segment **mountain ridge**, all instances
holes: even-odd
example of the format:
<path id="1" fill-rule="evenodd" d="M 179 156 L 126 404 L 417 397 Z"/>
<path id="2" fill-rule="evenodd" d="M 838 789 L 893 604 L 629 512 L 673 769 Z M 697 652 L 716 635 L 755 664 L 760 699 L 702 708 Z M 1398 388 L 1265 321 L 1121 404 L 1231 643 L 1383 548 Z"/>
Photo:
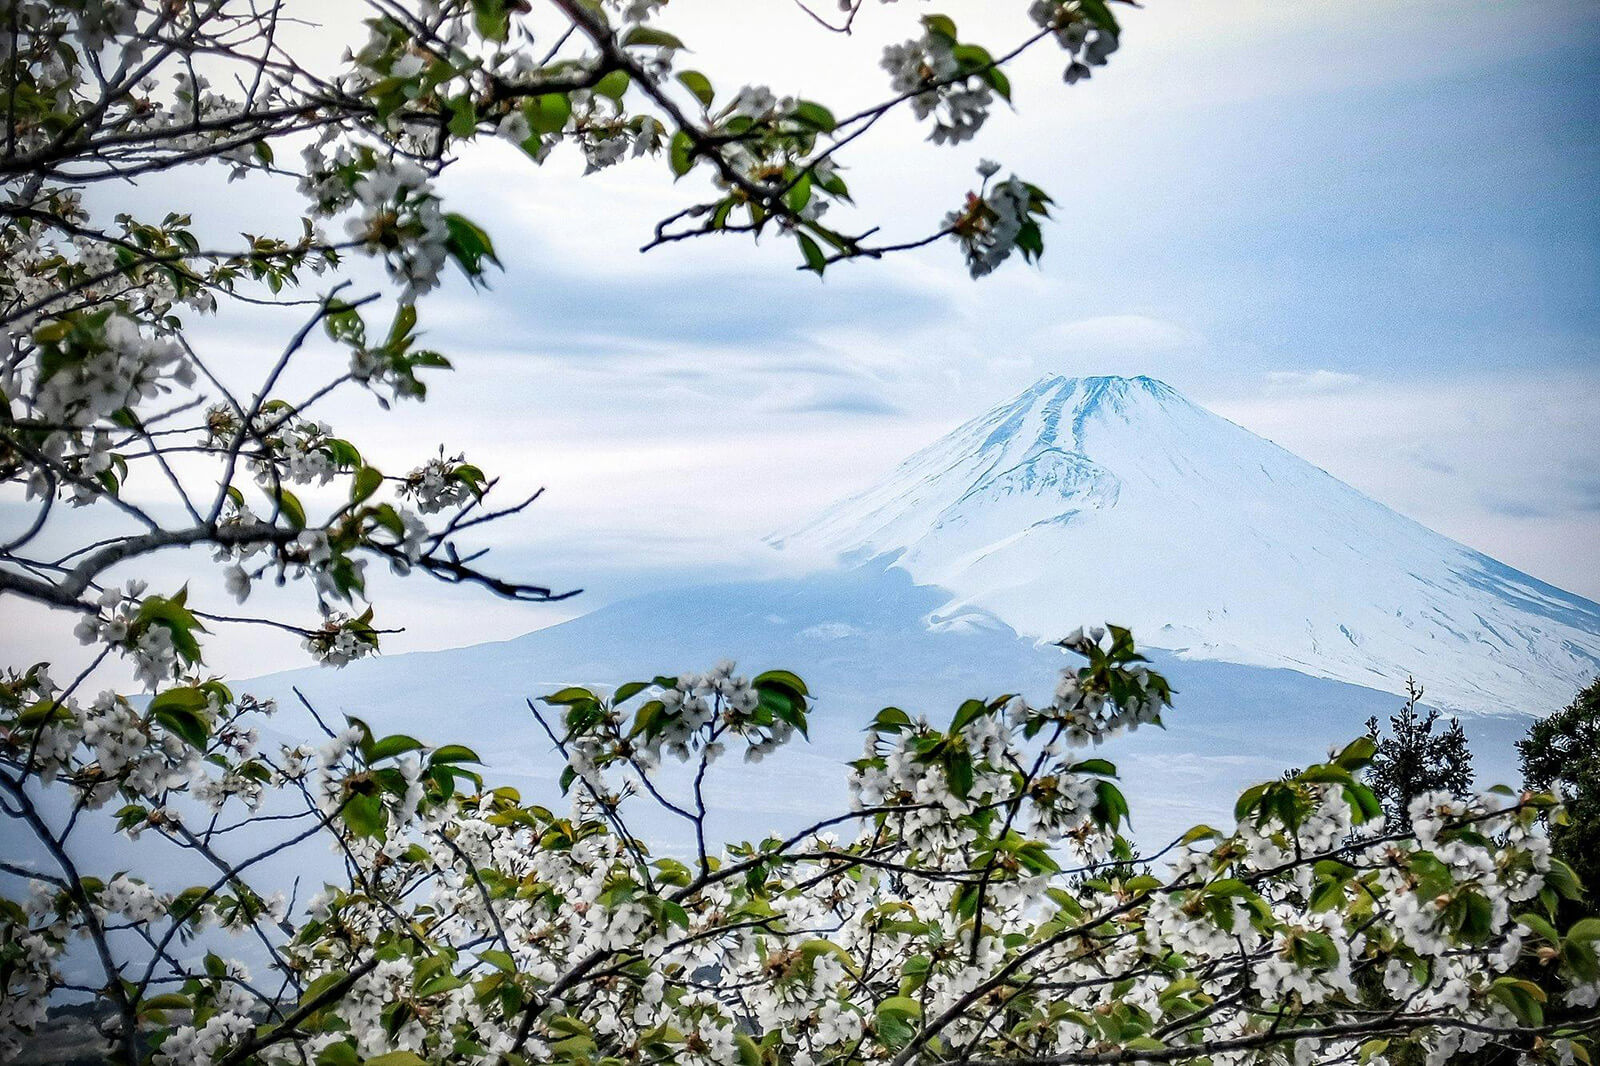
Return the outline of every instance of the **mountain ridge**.
<path id="1" fill-rule="evenodd" d="M 1051 375 L 910 456 L 880 483 L 827 509 L 810 522 L 770 542 L 844 558 L 889 558 L 921 582 L 948 589 L 952 606 L 977 605 L 1038 640 L 1104 617 L 1131 626 L 1146 643 L 1202 658 L 1301 670 L 1320 676 L 1399 692 L 1410 674 L 1422 676 L 1439 703 L 1458 711 L 1554 710 L 1600 669 L 1600 606 L 1522 573 L 1399 514 L 1289 451 L 1194 403 L 1153 377 Z"/>

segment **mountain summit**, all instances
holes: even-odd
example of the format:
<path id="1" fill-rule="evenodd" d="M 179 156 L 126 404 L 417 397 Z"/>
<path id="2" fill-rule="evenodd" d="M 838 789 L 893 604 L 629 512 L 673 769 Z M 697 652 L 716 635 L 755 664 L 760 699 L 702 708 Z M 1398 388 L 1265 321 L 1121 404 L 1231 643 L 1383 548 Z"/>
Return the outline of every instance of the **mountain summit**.
<path id="1" fill-rule="evenodd" d="M 775 544 L 853 557 L 890 556 L 919 582 L 948 589 L 952 603 L 929 618 L 935 624 L 969 606 L 984 608 L 1027 635 L 1050 640 L 1081 624 L 1105 618 L 1130 627 L 1143 642 L 1194 657 L 1278 667 L 1397 692 L 1412 675 L 1427 687 L 1428 702 L 1456 710 L 1546 712 L 1561 706 L 1600 670 L 1600 606 L 1535 579 L 1409 520 L 1279 447 L 1192 403 L 1166 384 L 1147 378 L 1051 376 L 909 457 L 882 483 L 833 507 Z"/>

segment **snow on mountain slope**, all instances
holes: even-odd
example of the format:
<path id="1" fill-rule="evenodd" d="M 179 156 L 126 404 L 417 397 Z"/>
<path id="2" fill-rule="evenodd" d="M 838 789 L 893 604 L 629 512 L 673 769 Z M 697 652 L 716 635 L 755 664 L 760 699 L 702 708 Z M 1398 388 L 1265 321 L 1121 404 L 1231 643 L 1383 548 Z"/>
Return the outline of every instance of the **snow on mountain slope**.
<path id="1" fill-rule="evenodd" d="M 1600 606 L 1528 576 L 1407 519 L 1296 456 L 1189 401 L 1161 382 L 1144 377 L 1049 377 L 910 457 L 881 484 L 834 507 L 774 544 L 853 556 L 891 556 L 918 581 L 949 589 L 953 601 L 929 620 L 971 604 L 987 609 L 1023 634 L 1048 640 L 1084 623 L 1107 619 L 1130 626 L 1142 642 L 1193 657 L 1275 666 L 1396 692 L 1412 674 L 1425 684 L 1431 704 L 1472 712 L 1553 711 L 1600 670 Z"/>

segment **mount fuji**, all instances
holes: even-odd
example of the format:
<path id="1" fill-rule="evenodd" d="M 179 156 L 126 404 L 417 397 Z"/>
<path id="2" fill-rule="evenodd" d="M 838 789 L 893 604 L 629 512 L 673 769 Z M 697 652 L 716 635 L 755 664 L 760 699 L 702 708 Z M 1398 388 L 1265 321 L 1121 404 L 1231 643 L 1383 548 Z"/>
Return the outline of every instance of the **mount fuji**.
<path id="1" fill-rule="evenodd" d="M 1085 622 L 1108 619 L 1131 628 L 1141 642 L 1192 658 L 1274 667 L 1394 692 L 1412 675 L 1425 684 L 1430 703 L 1453 711 L 1545 713 L 1563 705 L 1600 670 L 1600 606 L 1513 569 L 1407 519 L 1291 453 L 1188 401 L 1166 384 L 1149 378 L 1052 376 L 909 457 L 881 484 L 837 504 L 801 528 L 772 540 L 780 547 L 849 558 L 884 557 L 921 584 L 947 589 L 950 599 L 928 619 L 935 626 L 979 607 L 1028 637 L 1051 640 Z"/>
<path id="2" fill-rule="evenodd" d="M 778 542 L 793 559 L 792 576 L 661 587 L 504 642 L 363 660 L 338 671 L 303 670 L 246 683 L 287 708 L 291 733 L 315 729 L 293 718 L 301 694 L 332 720 L 345 713 L 432 741 L 461 741 L 484 753 L 496 780 L 551 799 L 559 766 L 524 702 L 570 684 L 615 683 L 737 659 L 742 672 L 788 667 L 805 677 L 816 699 L 810 743 L 757 766 L 719 766 L 718 817 L 737 833 L 771 831 L 845 800 L 840 765 L 860 752 L 862 725 L 885 704 L 941 718 L 967 696 L 1046 695 L 1069 658 L 1048 642 L 1085 621 L 1127 624 L 1178 692 L 1164 729 L 1119 737 L 1107 745 L 1138 811 L 1140 839 L 1159 844 L 1196 822 L 1225 819 L 1237 790 L 1313 760 L 1362 733 L 1368 716 L 1393 714 L 1408 672 L 1425 684 L 1428 704 L 1471 713 L 1464 719 L 1482 784 L 1517 782 L 1514 745 L 1533 716 L 1563 706 L 1600 668 L 1600 607 L 1513 570 L 1402 517 L 1298 458 L 1146 378 L 1049 378 L 906 460 L 882 485 L 836 506 Z M 844 565 L 810 566 L 814 552 L 846 557 Z"/>

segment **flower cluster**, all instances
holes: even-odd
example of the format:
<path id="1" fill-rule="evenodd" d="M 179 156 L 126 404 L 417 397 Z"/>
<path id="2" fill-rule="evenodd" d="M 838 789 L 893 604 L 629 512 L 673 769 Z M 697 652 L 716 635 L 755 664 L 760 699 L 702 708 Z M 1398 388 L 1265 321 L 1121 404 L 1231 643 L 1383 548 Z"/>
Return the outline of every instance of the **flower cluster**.
<path id="1" fill-rule="evenodd" d="M 303 645 L 321 665 L 338 667 L 375 653 L 378 649 L 378 637 L 371 623 L 371 609 L 354 618 L 341 612 L 330 612 L 323 624 L 304 636 Z"/>
<path id="2" fill-rule="evenodd" d="M 175 676 L 183 666 L 197 662 L 200 656 L 191 634 L 201 626 L 184 605 L 182 595 L 172 600 L 158 596 L 144 597 L 145 583 L 134 579 L 117 588 L 106 588 L 97 597 L 94 610 L 82 615 L 74 632 L 82 645 L 106 645 L 132 660 L 136 677 L 145 687 L 152 690 Z"/>
<path id="3" fill-rule="evenodd" d="M 1063 76 L 1068 85 L 1090 76 L 1092 67 L 1103 66 L 1119 46 L 1119 35 L 1114 23 L 1105 24 L 1091 19 L 1083 6 L 1073 0 L 1037 0 L 1029 7 L 1029 15 L 1037 25 L 1050 31 L 1060 46 L 1070 57 Z"/>
<path id="4" fill-rule="evenodd" d="M 463 455 L 446 458 L 441 447 L 439 456 L 410 471 L 405 477 L 400 490 L 401 495 L 414 501 L 420 514 L 433 514 L 458 507 L 469 500 L 479 498 L 484 488 L 483 474 L 477 467 L 466 463 Z"/>
<path id="5" fill-rule="evenodd" d="M 984 182 L 983 189 L 969 195 L 962 209 L 947 214 L 944 227 L 962 247 L 971 275 L 976 278 L 988 275 L 1020 248 L 1030 261 L 1043 252 L 1037 218 L 1047 215 L 1049 201 L 1039 189 L 1013 176 L 990 187 L 989 182 L 999 171 L 998 164 L 984 160 L 977 169 Z"/>
<path id="6" fill-rule="evenodd" d="M 52 320 L 33 329 L 32 340 L 40 348 L 33 380 L 10 380 L 6 393 L 25 397 L 34 417 L 52 426 L 43 446 L 48 456 L 59 458 L 71 443 L 102 454 L 110 438 L 103 433 L 87 436 L 82 432 L 124 410 L 133 410 L 161 394 L 194 384 L 196 370 L 179 345 L 169 337 L 150 337 L 133 318 L 111 312 L 72 320 Z"/>
<path id="7" fill-rule="evenodd" d="M 891 86 L 896 93 L 907 96 L 917 119 L 935 118 L 929 139 L 937 144 L 958 144 L 974 137 L 987 119 L 993 96 L 992 89 L 975 74 L 970 74 L 956 58 L 956 43 L 951 36 L 931 28 L 921 38 L 886 47 L 881 65 L 891 75 Z"/>
<path id="8" fill-rule="evenodd" d="M 403 284 L 402 298 L 408 302 L 438 286 L 440 273 L 448 258 L 448 227 L 428 172 L 410 161 L 377 157 L 352 187 L 357 213 L 346 222 L 346 230 L 364 251 L 384 258 L 392 276 Z"/>

